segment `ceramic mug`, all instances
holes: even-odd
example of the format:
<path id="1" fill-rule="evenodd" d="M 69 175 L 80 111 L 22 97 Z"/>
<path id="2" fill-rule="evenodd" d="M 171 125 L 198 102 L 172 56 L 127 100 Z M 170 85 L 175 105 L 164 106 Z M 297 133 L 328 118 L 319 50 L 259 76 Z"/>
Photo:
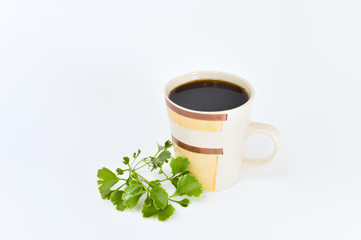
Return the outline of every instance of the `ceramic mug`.
<path id="1" fill-rule="evenodd" d="M 254 100 L 254 89 L 250 83 L 241 77 L 227 73 L 215 71 L 199 71 L 182 75 L 173 79 L 166 84 L 164 91 L 172 138 L 175 154 L 184 156 L 189 158 L 190 164 L 190 172 L 197 177 L 202 184 L 204 190 L 211 191 L 223 190 L 231 186 L 237 182 L 240 176 L 242 170 L 261 166 L 266 164 L 276 157 L 280 147 L 281 141 L 281 136 L 278 130 L 274 127 L 268 124 L 255 122 L 250 121 L 251 117 L 252 107 Z M 197 111 L 185 108 L 176 104 L 169 99 L 170 92 L 177 87 L 191 81 L 203 80 L 210 79 L 226 81 L 237 85 L 245 89 L 249 96 L 249 100 L 241 106 L 229 110 L 205 112 L 207 111 Z M 270 137 L 274 144 L 274 151 L 267 157 L 255 159 L 249 159 L 244 157 L 246 141 L 247 137 L 254 133 L 261 133 Z"/>

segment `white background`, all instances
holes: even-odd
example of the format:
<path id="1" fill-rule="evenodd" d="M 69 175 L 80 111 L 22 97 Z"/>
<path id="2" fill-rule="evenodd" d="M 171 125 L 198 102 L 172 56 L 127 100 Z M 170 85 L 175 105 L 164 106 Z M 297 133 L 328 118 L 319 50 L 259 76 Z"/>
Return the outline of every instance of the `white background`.
<path id="1" fill-rule="evenodd" d="M 202 239 L 361 239 L 361 148 L 360 144 L 361 104 L 361 4 L 358 0 L 250 1 L 157 1 L 69 1 L 1 1 L 0 9 L 0 239 L 160 239 L 183 239 L 196 237 Z M 233 187 L 222 192 L 206 193 L 198 199 L 194 199 L 188 208 L 176 207 L 176 212 L 168 222 L 162 223 L 154 219 L 142 219 L 140 210 L 116 211 L 110 202 L 101 199 L 96 184 L 96 169 L 105 166 L 114 169 L 120 165 L 121 156 L 128 155 L 140 147 L 146 155 L 153 153 L 156 141 L 163 142 L 170 137 L 163 96 L 163 87 L 168 80 L 181 74 L 198 70 L 219 70 L 243 76 L 253 84 L 256 90 L 253 120 L 273 124 L 282 132 L 284 140 L 283 150 L 277 159 L 266 167 L 244 172 L 239 182 Z M 273 149 L 268 138 L 254 134 L 249 140 L 249 156 L 265 155 Z"/>

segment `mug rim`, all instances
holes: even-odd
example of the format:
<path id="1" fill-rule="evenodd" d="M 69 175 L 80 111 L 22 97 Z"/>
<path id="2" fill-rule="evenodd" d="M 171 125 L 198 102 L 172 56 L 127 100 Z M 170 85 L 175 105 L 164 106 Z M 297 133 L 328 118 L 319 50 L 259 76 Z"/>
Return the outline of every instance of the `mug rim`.
<path id="1" fill-rule="evenodd" d="M 232 111 L 236 111 L 251 104 L 252 101 L 254 97 L 255 91 L 254 93 L 254 88 L 250 83 L 250 82 L 245 79 L 244 78 L 234 74 L 220 71 L 202 70 L 204 71 L 195 71 L 183 74 L 173 78 L 167 82 L 164 88 L 164 94 L 167 102 L 168 102 L 185 111 L 192 112 L 198 114 L 217 115 Z M 224 79 L 213 79 L 215 80 L 219 80 L 231 83 L 243 88 L 247 93 L 249 95 L 249 99 L 243 104 L 237 107 L 225 110 L 217 111 L 204 111 L 194 110 L 187 108 L 181 106 L 172 101 L 169 97 L 167 93 L 169 88 L 169 85 L 173 82 L 177 81 L 177 79 L 184 78 L 189 76 L 189 80 L 181 84 L 178 84 L 169 91 L 169 93 L 174 89 L 181 85 L 194 81 L 196 80 L 191 78 L 191 76 L 200 74 L 213 74 L 224 75 L 241 80 L 248 87 L 249 91 L 244 86 L 237 83 L 234 83 Z M 201 78 L 197 80 L 201 80 L 203 78 Z"/>

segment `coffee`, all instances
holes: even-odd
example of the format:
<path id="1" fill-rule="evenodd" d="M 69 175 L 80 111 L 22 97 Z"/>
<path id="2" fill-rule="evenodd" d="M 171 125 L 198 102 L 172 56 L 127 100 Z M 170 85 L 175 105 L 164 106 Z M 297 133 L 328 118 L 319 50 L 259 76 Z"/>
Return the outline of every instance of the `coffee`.
<path id="1" fill-rule="evenodd" d="M 232 83 L 220 80 L 207 79 L 198 80 L 189 82 L 179 86 L 172 90 L 169 95 L 169 99 L 176 104 L 188 109 L 199 111 L 219 111 L 232 109 L 242 105 L 248 101 L 249 97 L 246 91 L 241 87 Z"/>

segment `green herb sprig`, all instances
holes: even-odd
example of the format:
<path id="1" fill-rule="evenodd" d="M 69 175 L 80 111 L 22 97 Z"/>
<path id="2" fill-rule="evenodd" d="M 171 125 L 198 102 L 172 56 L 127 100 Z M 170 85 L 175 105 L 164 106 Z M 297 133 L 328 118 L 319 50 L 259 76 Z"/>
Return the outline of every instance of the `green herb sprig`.
<path id="1" fill-rule="evenodd" d="M 183 207 L 187 207 L 191 201 L 187 198 L 179 199 L 180 196 L 199 197 L 203 191 L 202 186 L 198 180 L 189 171 L 189 161 L 186 157 L 179 156 L 175 158 L 171 156 L 171 152 L 168 149 L 172 147 L 172 143 L 168 140 L 162 145 L 158 145 L 158 150 L 155 155 L 139 159 L 141 149 L 133 154 L 131 161 L 129 157 L 123 157 L 124 168 L 117 168 L 115 173 L 104 167 L 98 170 L 97 176 L 99 179 L 97 182 L 99 186 L 99 191 L 102 198 L 110 200 L 117 210 L 122 211 L 129 209 L 135 208 L 138 204 L 142 196 L 146 194 L 142 209 L 143 217 L 148 218 L 156 215 L 160 221 L 165 221 L 174 214 L 175 209 L 169 202 L 176 203 Z M 158 179 L 154 180 L 149 180 L 139 174 L 139 170 L 147 166 L 150 171 L 158 170 Z M 169 180 L 175 188 L 174 193 L 170 196 L 161 184 Z M 169 163 L 172 173 L 168 176 L 163 170 L 164 164 Z M 119 187 L 114 186 L 120 182 Z"/>

